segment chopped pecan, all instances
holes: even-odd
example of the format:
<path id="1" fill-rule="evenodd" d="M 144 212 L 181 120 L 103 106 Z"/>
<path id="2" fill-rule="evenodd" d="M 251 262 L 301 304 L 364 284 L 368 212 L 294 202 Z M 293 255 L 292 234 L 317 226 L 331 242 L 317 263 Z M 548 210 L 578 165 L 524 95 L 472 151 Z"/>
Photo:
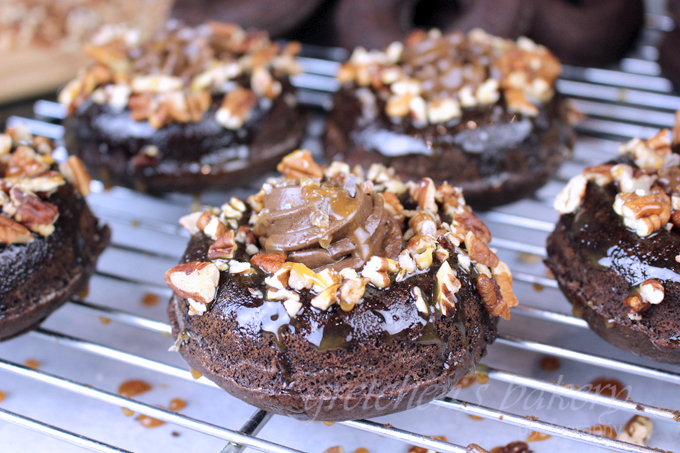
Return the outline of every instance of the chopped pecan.
<path id="1" fill-rule="evenodd" d="M 45 237 L 50 235 L 54 230 L 54 225 L 59 215 L 58 209 L 55 205 L 41 200 L 35 195 L 29 192 L 25 192 L 17 187 L 13 187 L 10 192 L 11 202 L 3 207 L 4 212 L 12 216 L 18 222 L 22 224 L 31 230 Z"/>
<path id="2" fill-rule="evenodd" d="M 614 210 L 621 215 L 626 226 L 636 231 L 639 236 L 646 237 L 659 230 L 668 223 L 671 216 L 671 200 L 665 192 L 658 190 L 648 195 L 640 196 L 631 193 L 617 194 L 616 200 L 614 206 Z"/>
<path id="3" fill-rule="evenodd" d="M 250 260 L 251 264 L 258 267 L 264 271 L 268 273 L 273 274 L 281 269 L 286 259 L 286 255 L 282 253 L 272 253 L 268 254 L 262 253 L 258 253 L 260 254 L 253 255 Z"/>
<path id="4" fill-rule="evenodd" d="M 234 230 L 227 230 L 221 234 L 213 244 L 209 247 L 208 254 L 208 258 L 212 260 L 219 259 L 233 259 L 237 246 L 234 237 Z"/>
<path id="5" fill-rule="evenodd" d="M 81 195 L 85 196 L 89 194 L 91 178 L 81 159 L 76 156 L 69 156 L 69 158 L 59 167 L 60 171 L 66 180 L 70 182 L 78 191 Z"/>
<path id="6" fill-rule="evenodd" d="M 436 201 L 440 203 L 443 207 L 445 212 L 453 216 L 458 210 L 455 208 L 464 207 L 465 202 L 462 191 L 460 188 L 452 186 L 446 183 L 444 183 L 436 187 L 435 196 Z"/>
<path id="7" fill-rule="evenodd" d="M 641 283 L 640 288 L 640 295 L 644 302 L 651 304 L 657 304 L 661 303 L 664 299 L 665 293 L 663 284 L 659 281 L 655 279 L 647 279 Z"/>
<path id="8" fill-rule="evenodd" d="M 526 96 L 522 91 L 515 89 L 506 89 L 504 92 L 506 103 L 509 111 L 522 114 L 531 117 L 537 116 L 539 112 L 538 108 L 528 100 Z"/>
<path id="9" fill-rule="evenodd" d="M 326 310 L 332 305 L 339 302 L 338 291 L 340 284 L 336 284 L 327 288 L 319 294 L 313 298 L 310 302 L 311 305 L 321 310 Z"/>
<path id="10" fill-rule="evenodd" d="M 365 292 L 366 285 L 370 280 L 366 278 L 360 278 L 347 278 L 343 280 L 339 287 L 339 293 L 340 297 L 338 302 L 343 311 L 350 311 L 356 304 L 360 302 Z"/>
<path id="11" fill-rule="evenodd" d="M 435 275 L 436 283 L 436 300 L 443 314 L 450 317 L 455 315 L 456 311 L 456 299 L 455 295 L 461 288 L 461 283 L 457 278 L 456 272 L 451 267 L 447 261 L 444 261 Z"/>
<path id="12" fill-rule="evenodd" d="M 310 152 L 306 150 L 298 150 L 284 157 L 282 161 L 277 165 L 277 170 L 289 178 L 312 178 L 316 179 L 324 177 L 321 167 L 314 161 Z"/>
<path id="13" fill-rule="evenodd" d="M 613 181 L 613 177 L 610 170 L 615 166 L 611 164 L 602 165 L 592 166 L 584 169 L 582 174 L 586 179 L 590 181 L 594 181 L 598 186 L 605 186 Z"/>
<path id="14" fill-rule="evenodd" d="M 169 287 L 179 296 L 185 299 L 190 299 L 197 303 L 206 305 L 214 300 L 219 279 L 220 272 L 216 265 L 212 263 L 200 262 L 196 261 L 178 265 L 172 268 L 165 273 L 165 280 Z"/>
<path id="15" fill-rule="evenodd" d="M 584 198 L 586 192 L 587 180 L 585 176 L 581 175 L 577 175 L 576 177 L 572 178 L 557 196 L 554 203 L 554 209 L 561 214 L 568 214 L 574 212 Z"/>
<path id="16" fill-rule="evenodd" d="M 385 208 L 389 213 L 392 216 L 397 218 L 401 217 L 404 211 L 404 208 L 396 194 L 392 192 L 382 192 L 380 195 L 382 196 L 385 202 Z"/>
<path id="17" fill-rule="evenodd" d="M 669 132 L 668 129 L 663 129 L 655 136 L 647 140 L 643 140 L 639 138 L 635 138 L 619 147 L 619 153 L 626 155 L 630 155 L 634 158 L 636 165 L 642 169 L 653 170 L 659 170 L 664 164 L 664 158 L 671 154 L 671 143 L 668 137 Z"/>
<path id="18" fill-rule="evenodd" d="M 253 232 L 251 227 L 246 225 L 241 225 L 238 229 L 235 236 L 235 241 L 248 245 L 257 245 L 257 240 Z"/>
<path id="19" fill-rule="evenodd" d="M 236 130 L 241 128 L 246 121 L 250 118 L 252 110 L 257 105 L 257 96 L 253 91 L 240 87 L 238 87 L 226 94 L 221 107 L 216 111 L 216 121 L 227 129 Z"/>
<path id="20" fill-rule="evenodd" d="M 397 261 L 377 256 L 373 256 L 364 266 L 361 272 L 361 275 L 369 280 L 372 284 L 378 288 L 384 288 L 390 285 L 390 278 L 388 273 L 395 273 L 399 270 Z"/>
<path id="21" fill-rule="evenodd" d="M 32 148 L 24 145 L 19 145 L 12 154 L 11 153 L 7 162 L 7 168 L 5 172 L 5 177 L 30 176 L 35 176 L 49 170 L 50 166 L 42 160 L 41 156 L 36 153 Z"/>
<path id="22" fill-rule="evenodd" d="M 436 242 L 433 236 L 422 234 L 418 234 L 410 239 L 406 246 L 406 249 L 415 261 L 419 269 L 422 270 L 428 269 L 431 265 L 433 260 L 433 255 L 436 248 Z"/>
<path id="23" fill-rule="evenodd" d="M 500 287 L 495 280 L 482 273 L 480 273 L 477 278 L 477 289 L 481 297 L 482 303 L 491 316 L 500 316 L 506 319 L 510 319 L 510 313 L 508 305 L 503 299 Z"/>
<path id="24" fill-rule="evenodd" d="M 418 211 L 409 221 L 409 227 L 417 234 L 424 234 L 432 236 L 436 236 L 437 229 L 436 220 L 434 216 L 431 212 L 427 211 Z"/>
<path id="25" fill-rule="evenodd" d="M 485 243 L 475 236 L 474 232 L 468 231 L 465 237 L 465 245 L 468 253 L 471 259 L 490 268 L 493 268 L 497 266 L 500 261 L 493 251 L 491 251 Z"/>
<path id="26" fill-rule="evenodd" d="M 130 110 L 131 117 L 136 121 L 143 121 L 149 118 L 155 109 L 155 103 L 151 95 L 145 93 L 143 94 L 135 94 L 131 96 L 128 101 L 128 106 Z"/>
<path id="27" fill-rule="evenodd" d="M 650 419 L 647 417 L 639 415 L 635 415 L 625 424 L 621 432 L 617 435 L 616 439 L 622 441 L 641 446 L 646 446 L 646 442 L 651 436 L 653 429 L 653 425 Z"/>
<path id="28" fill-rule="evenodd" d="M 411 195 L 421 209 L 428 210 L 432 213 L 436 214 L 438 211 L 438 207 L 436 201 L 435 202 L 436 187 L 431 178 L 423 178 L 420 182 L 411 189 Z"/>
<path id="29" fill-rule="evenodd" d="M 10 244 L 21 243 L 26 243 L 33 242 L 34 238 L 30 231 L 24 226 L 5 216 L 0 215 L 0 243 Z"/>
<path id="30" fill-rule="evenodd" d="M 487 226 L 473 213 L 467 209 L 463 208 L 456 211 L 452 216 L 453 220 L 459 223 L 465 231 L 471 231 L 480 240 L 487 245 L 492 240 L 491 234 Z"/>
<path id="31" fill-rule="evenodd" d="M 502 298 L 509 308 L 517 305 L 518 301 L 513 292 L 512 285 L 512 275 L 510 270 L 506 264 L 501 261 L 499 261 L 498 265 L 491 270 L 493 278 L 500 287 Z"/>
<path id="32" fill-rule="evenodd" d="M 635 320 L 641 320 L 641 313 L 647 311 L 651 306 L 650 302 L 645 301 L 641 295 L 632 295 L 627 297 L 624 301 L 625 306 L 629 307 L 628 315 L 630 319 Z"/>
<path id="33" fill-rule="evenodd" d="M 187 109 L 192 122 L 200 122 L 202 119 L 205 112 L 209 109 L 211 101 L 211 96 L 208 90 L 203 90 L 195 92 L 187 94 L 186 99 Z"/>

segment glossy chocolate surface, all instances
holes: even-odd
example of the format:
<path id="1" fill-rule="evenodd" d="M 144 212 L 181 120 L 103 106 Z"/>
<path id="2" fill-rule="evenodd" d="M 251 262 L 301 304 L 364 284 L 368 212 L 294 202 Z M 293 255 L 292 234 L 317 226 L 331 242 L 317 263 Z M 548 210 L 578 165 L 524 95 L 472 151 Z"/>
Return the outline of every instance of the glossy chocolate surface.
<path id="1" fill-rule="evenodd" d="M 220 106 L 216 97 L 200 123 L 173 123 L 157 130 L 146 121 L 134 121 L 128 110 L 116 111 L 107 105 L 99 105 L 87 99 L 66 122 L 66 140 L 70 150 L 81 157 L 94 177 L 108 184 L 115 184 L 153 193 L 173 191 L 196 192 L 216 187 L 225 188 L 238 186 L 267 171 L 273 170 L 282 156 L 297 148 L 303 136 L 305 122 L 302 112 L 292 99 L 293 88 L 286 81 L 282 94 L 274 100 L 262 98 L 243 127 L 235 131 L 226 129 L 215 120 L 215 113 Z M 148 144 L 158 148 L 158 157 L 148 157 L 138 154 Z"/>
<path id="2" fill-rule="evenodd" d="M 384 101 L 377 99 L 374 115 L 364 111 L 354 89 L 344 86 L 334 97 L 334 108 L 330 115 L 324 139 L 327 153 L 330 158 L 368 167 L 374 161 L 393 167 L 403 179 L 417 180 L 429 176 L 437 182 L 446 181 L 453 185 L 462 187 L 469 204 L 479 209 L 513 201 L 527 195 L 543 185 L 570 154 L 572 143 L 571 130 L 566 121 L 566 106 L 562 97 L 557 94 L 534 119 L 509 113 L 500 102 L 492 106 L 463 110 L 463 116 L 442 125 L 429 124 L 421 128 L 415 127 L 410 119 L 392 119 L 386 115 Z"/>

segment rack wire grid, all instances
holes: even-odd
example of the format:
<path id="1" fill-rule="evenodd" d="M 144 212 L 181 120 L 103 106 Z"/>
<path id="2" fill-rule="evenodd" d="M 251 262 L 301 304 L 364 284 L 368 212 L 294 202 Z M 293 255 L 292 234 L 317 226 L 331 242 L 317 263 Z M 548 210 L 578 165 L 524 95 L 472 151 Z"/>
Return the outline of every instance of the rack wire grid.
<path id="1" fill-rule="evenodd" d="M 163 282 L 163 272 L 177 263 L 189 237 L 176 223 L 198 200 L 177 194 L 157 199 L 122 188 L 105 189 L 96 181 L 88 201 L 96 214 L 113 228 L 112 244 L 102 255 L 88 292 L 69 302 L 33 332 L 0 344 L 0 389 L 6 397 L 0 404 L 0 452 L 55 451 L 143 452 L 170 451 L 240 452 L 247 448 L 269 452 L 320 452 L 338 444 L 350 452 L 362 446 L 373 452 L 406 452 L 410 444 L 442 452 L 464 452 L 467 444 L 475 442 L 487 448 L 526 438 L 532 430 L 552 436 L 531 446 L 538 452 L 606 451 L 645 452 L 680 449 L 680 367 L 655 363 L 615 348 L 592 333 L 582 319 L 576 318 L 542 263 L 545 241 L 557 218 L 551 203 L 565 182 L 584 167 L 603 162 L 616 153 L 618 144 L 633 137 L 650 137 L 661 127 L 671 127 L 680 102 L 669 81 L 661 77 L 654 46 L 662 31 L 673 28 L 670 19 L 660 14 L 647 14 L 647 27 L 635 52 L 611 70 L 566 66 L 557 86 L 587 118 L 576 127 L 580 135 L 571 160 L 563 165 L 557 177 L 532 197 L 479 215 L 492 231 L 499 257 L 511 266 L 520 305 L 512 310 L 512 321 L 500 323 L 500 335 L 478 369 L 488 374 L 488 383 L 454 390 L 446 397 L 405 412 L 372 420 L 348 421 L 329 426 L 318 422 L 302 422 L 260 411 L 228 395 L 203 377 L 195 379 L 182 358 L 166 350 L 173 343 L 165 311 L 170 292 Z M 300 60 L 305 71 L 294 79 L 301 102 L 317 107 L 317 116 L 310 124 L 304 146 L 319 156 L 323 119 L 319 108 L 327 108 L 336 85 L 333 76 L 346 51 L 306 47 Z M 655 424 L 649 447 L 637 446 L 586 432 L 598 423 L 620 427 L 634 414 L 648 416 Z M 59 138 L 63 110 L 53 102 L 39 101 L 34 108 L 37 120 L 9 117 L 8 125 L 25 122 L 36 132 Z M 614 377 L 627 386 L 629 399 L 619 399 L 579 388 L 598 377 Z M 119 385 L 130 378 L 150 382 L 152 390 L 132 399 L 115 394 Z M 200 204 L 219 204 L 232 195 L 248 196 L 260 182 L 245 189 L 201 195 Z M 143 427 L 136 418 L 123 415 L 121 407 L 168 423 L 152 429 Z M 544 355 L 559 357 L 563 366 L 550 372 L 537 365 Z M 179 397 L 188 403 L 179 413 L 168 409 L 170 399 Z M 443 434 L 449 441 L 434 438 Z"/>

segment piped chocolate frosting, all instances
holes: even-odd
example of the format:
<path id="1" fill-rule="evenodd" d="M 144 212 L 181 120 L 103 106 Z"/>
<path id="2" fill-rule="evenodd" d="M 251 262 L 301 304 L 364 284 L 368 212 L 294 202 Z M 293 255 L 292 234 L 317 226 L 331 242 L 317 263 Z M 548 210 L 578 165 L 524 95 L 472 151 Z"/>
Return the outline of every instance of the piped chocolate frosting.
<path id="1" fill-rule="evenodd" d="M 323 181 L 304 179 L 282 181 L 264 192 L 264 208 L 253 228 L 254 234 L 259 237 L 260 244 L 268 253 L 285 252 L 289 261 L 301 263 L 316 271 L 331 268 L 337 271 L 346 268 L 360 269 L 370 257 L 377 256 L 394 259 L 403 248 L 401 228 L 385 208 L 383 198 L 372 191 L 372 184 L 356 184 L 353 174 L 342 186 L 334 181 Z"/>

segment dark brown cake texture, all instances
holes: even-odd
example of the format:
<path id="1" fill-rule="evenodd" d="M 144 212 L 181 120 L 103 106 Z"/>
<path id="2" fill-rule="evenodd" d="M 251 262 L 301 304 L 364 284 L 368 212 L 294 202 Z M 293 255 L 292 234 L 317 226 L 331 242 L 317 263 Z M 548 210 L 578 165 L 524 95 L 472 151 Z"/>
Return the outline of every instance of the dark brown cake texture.
<path id="1" fill-rule="evenodd" d="M 498 316 L 509 317 L 509 307 L 516 305 L 510 271 L 487 246 L 491 233 L 466 205 L 460 190 L 448 185 L 436 186 L 431 179 L 405 184 L 395 176 L 392 170 L 376 164 L 366 173 L 339 161 L 320 168 L 305 150 L 287 156 L 278 167 L 285 176 L 270 181 L 245 204 L 234 198 L 220 208 L 190 214 L 180 221 L 193 235 L 181 264 L 166 273 L 166 281 L 175 292 L 168 308 L 177 350 L 191 366 L 235 396 L 257 407 L 302 419 L 335 421 L 371 417 L 408 409 L 442 396 L 478 362 L 496 337 Z"/>
<path id="2" fill-rule="evenodd" d="M 2 209 L 0 216 L 0 340 L 5 340 L 38 326 L 49 314 L 86 287 L 98 257 L 108 243 L 110 235 L 108 227 L 99 225 L 83 198 L 89 191 L 89 177 L 82 162 L 72 155 L 65 163 L 57 166 L 52 157 L 53 145 L 49 139 L 31 136 L 24 128 L 17 128 L 0 135 L 0 205 Z"/>
<path id="3" fill-rule="evenodd" d="M 300 45 L 292 42 L 282 48 L 269 40 L 265 32 L 242 29 L 237 25 L 214 22 L 192 28 L 170 20 L 151 40 L 141 42 L 134 30 L 106 26 L 84 51 L 97 62 L 64 87 L 59 96 L 60 102 L 69 107 L 69 116 L 65 122 L 67 146 L 81 157 L 93 175 L 108 184 L 115 184 L 155 193 L 174 191 L 195 192 L 215 187 L 233 187 L 250 180 L 253 176 L 273 169 L 283 156 L 297 148 L 303 136 L 305 119 L 298 104 L 288 77 L 300 71 L 294 58 Z"/>
<path id="4" fill-rule="evenodd" d="M 561 71 L 560 62 L 546 49 L 525 38 L 512 41 L 492 36 L 476 28 L 466 35 L 455 33 L 443 35 L 437 31 L 411 33 L 404 43 L 395 42 L 382 51 L 366 51 L 358 47 L 336 75 L 342 86 L 335 96 L 324 139 L 327 156 L 331 158 L 365 166 L 378 162 L 392 167 L 400 177 L 416 181 L 428 176 L 437 182 L 446 181 L 463 189 L 470 205 L 476 208 L 485 208 L 514 201 L 530 194 L 547 182 L 564 160 L 570 156 L 573 139 L 568 120 L 568 104 L 556 91 L 553 84 Z"/>
<path id="5" fill-rule="evenodd" d="M 623 157 L 610 163 L 585 169 L 583 173 L 573 178 L 556 199 L 555 207 L 562 215 L 547 243 L 548 258 L 546 262 L 567 298 L 574 306 L 574 313 L 586 320 L 592 329 L 605 340 L 623 349 L 663 362 L 680 364 L 680 236 L 677 229 L 680 225 L 680 157 L 671 146 L 668 130 L 664 130 L 649 140 L 635 139 L 619 148 Z M 680 131 L 674 130 L 676 140 Z"/>

